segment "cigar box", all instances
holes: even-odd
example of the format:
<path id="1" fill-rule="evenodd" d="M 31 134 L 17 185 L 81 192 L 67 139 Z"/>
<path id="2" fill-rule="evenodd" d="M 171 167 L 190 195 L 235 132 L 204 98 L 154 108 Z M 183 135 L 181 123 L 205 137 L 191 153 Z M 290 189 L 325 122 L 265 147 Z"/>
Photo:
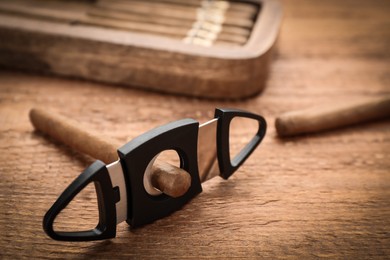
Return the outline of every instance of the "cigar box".
<path id="1" fill-rule="evenodd" d="M 186 0 L 152 0 L 148 1 L 132 0 L 68 1 L 52 0 L 2 0 L 0 4 L 0 66 L 3 67 L 84 79 L 162 92 L 201 97 L 223 99 L 238 99 L 252 96 L 260 92 L 264 88 L 271 60 L 271 55 L 277 36 L 281 20 L 281 4 L 276 0 L 218 1 Z"/>

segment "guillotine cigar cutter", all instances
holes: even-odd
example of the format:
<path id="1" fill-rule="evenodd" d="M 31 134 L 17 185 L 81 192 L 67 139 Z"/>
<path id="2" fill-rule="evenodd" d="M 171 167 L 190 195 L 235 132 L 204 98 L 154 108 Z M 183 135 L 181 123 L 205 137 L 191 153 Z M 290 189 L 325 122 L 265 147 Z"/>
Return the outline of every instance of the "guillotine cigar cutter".
<path id="1" fill-rule="evenodd" d="M 228 179 L 250 155 L 262 140 L 266 132 L 266 121 L 262 116 L 236 109 L 216 109 L 214 119 L 200 125 L 198 121 L 191 119 L 180 120 L 158 127 L 139 136 L 117 149 L 117 160 L 109 164 L 97 160 L 84 170 L 64 191 L 44 216 L 43 227 L 46 233 L 55 240 L 70 241 L 86 241 L 108 239 L 116 236 L 116 224 L 126 221 L 131 227 L 138 227 L 152 222 L 173 213 L 202 191 L 202 183 L 216 176 Z M 95 184 L 99 213 L 99 222 L 95 228 L 87 231 L 62 232 L 53 230 L 53 224 L 56 217 L 74 198 L 83 189 L 92 182 Z M 184 185 L 186 187 L 169 187 L 174 190 L 178 188 L 181 192 L 175 195 L 164 193 L 165 178 L 171 178 L 164 167 L 158 169 L 160 180 L 158 190 L 151 180 L 156 169 L 152 167 L 154 161 L 160 153 L 167 150 L 175 150 L 180 157 L 180 167 L 172 177 L 190 181 L 187 186 L 181 182 L 176 182 L 176 186 Z M 233 118 L 245 118 L 254 120 L 258 122 L 257 132 L 249 142 L 234 158 L 230 158 L 229 149 L 229 134 L 230 124 Z M 30 119 L 36 128 L 45 132 L 52 136 L 58 134 L 57 128 L 61 127 L 61 121 L 46 111 L 33 109 L 30 113 Z M 64 123 L 69 128 L 68 133 L 75 132 L 77 127 Z M 86 143 L 94 139 L 85 133 Z M 170 169 L 175 171 L 175 167 L 171 165 Z M 50 124 L 41 123 L 49 120 Z"/>

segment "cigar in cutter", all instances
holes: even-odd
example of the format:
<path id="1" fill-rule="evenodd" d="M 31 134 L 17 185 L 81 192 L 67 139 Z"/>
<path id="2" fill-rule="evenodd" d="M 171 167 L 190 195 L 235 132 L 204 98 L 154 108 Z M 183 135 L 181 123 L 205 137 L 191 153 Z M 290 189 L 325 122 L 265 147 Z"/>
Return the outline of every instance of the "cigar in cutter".
<path id="1" fill-rule="evenodd" d="M 42 132 L 82 153 L 87 154 L 108 164 L 118 160 L 117 149 L 122 146 L 118 142 L 107 138 L 103 138 L 92 132 L 84 130 L 79 124 L 65 117 L 46 110 L 34 108 L 29 112 L 30 119 L 34 127 Z M 156 161 L 152 167 L 151 180 L 151 186 L 172 197 L 179 197 L 185 194 L 191 185 L 191 176 L 185 170 L 166 163 Z"/>
<path id="2" fill-rule="evenodd" d="M 318 107 L 305 110 L 289 112 L 277 117 L 275 124 L 276 129 L 279 136 L 292 136 L 301 134 L 318 132 L 373 120 L 386 118 L 390 117 L 390 96 L 384 96 L 386 97 L 364 99 L 359 101 L 349 102 L 347 101 L 341 104 L 334 104 L 324 107 Z"/>

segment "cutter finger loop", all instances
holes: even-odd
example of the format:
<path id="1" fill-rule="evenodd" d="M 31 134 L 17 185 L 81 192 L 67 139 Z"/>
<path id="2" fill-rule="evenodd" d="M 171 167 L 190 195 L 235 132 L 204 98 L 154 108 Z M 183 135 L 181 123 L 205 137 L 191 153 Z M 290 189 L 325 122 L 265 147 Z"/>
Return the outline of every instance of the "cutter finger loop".
<path id="1" fill-rule="evenodd" d="M 110 177 L 105 164 L 100 161 L 96 161 L 75 179 L 61 195 L 45 215 L 43 221 L 43 229 L 50 237 L 56 240 L 67 241 L 86 241 L 106 239 L 115 237 L 116 233 L 116 215 L 115 204 L 119 197 L 115 189 L 113 189 Z M 53 228 L 53 223 L 60 212 L 72 201 L 75 196 L 89 184 L 94 182 L 97 195 L 99 214 L 99 222 L 95 228 L 87 231 L 75 231 L 71 232 L 55 231 Z"/>

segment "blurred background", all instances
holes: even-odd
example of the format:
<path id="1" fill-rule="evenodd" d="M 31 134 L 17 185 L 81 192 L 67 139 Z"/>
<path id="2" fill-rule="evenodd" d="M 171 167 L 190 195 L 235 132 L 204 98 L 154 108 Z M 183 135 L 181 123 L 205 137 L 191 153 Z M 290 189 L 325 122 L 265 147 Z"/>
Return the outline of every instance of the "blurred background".
<path id="1" fill-rule="evenodd" d="M 386 258 L 390 253 L 390 162 L 389 153 L 390 121 L 386 119 L 296 137 L 280 138 L 274 125 L 275 119 L 286 112 L 321 106 L 332 107 L 367 98 L 381 98 L 390 94 L 390 29 L 390 2 L 386 0 L 315 1 L 311 0 L 281 1 L 180 1 L 176 0 L 128 1 L 123 0 L 107 1 L 1 0 L 0 5 L 0 231 L 0 258 L 161 258 L 323 258 Z M 78 152 L 34 129 L 29 120 L 28 113 L 32 107 L 40 107 L 60 114 L 76 122 L 87 131 L 92 131 L 123 144 L 150 129 L 183 118 L 193 118 L 202 123 L 213 118 L 215 107 L 235 107 L 265 116 L 268 123 L 267 135 L 262 143 L 236 174 L 227 181 L 216 178 L 204 184 L 202 193 L 182 209 L 170 216 L 135 230 L 124 224 L 118 225 L 116 238 L 107 242 L 71 244 L 54 241 L 47 237 L 41 227 L 42 217 L 63 190 L 94 158 Z M 235 147 L 243 147 L 254 130 L 244 124 L 238 127 L 231 140 Z M 76 207 L 82 220 L 68 220 L 64 227 L 90 220 L 88 208 Z"/>

